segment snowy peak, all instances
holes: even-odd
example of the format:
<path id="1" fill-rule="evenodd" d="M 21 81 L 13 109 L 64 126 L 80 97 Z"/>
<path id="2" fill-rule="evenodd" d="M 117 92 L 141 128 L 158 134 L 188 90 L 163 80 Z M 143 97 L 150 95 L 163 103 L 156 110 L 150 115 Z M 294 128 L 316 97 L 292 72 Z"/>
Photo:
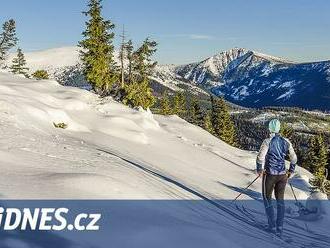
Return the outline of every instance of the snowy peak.
<path id="1" fill-rule="evenodd" d="M 249 51 L 245 50 L 246 51 L 242 56 L 238 57 L 234 60 L 231 61 L 226 68 L 226 72 L 228 72 L 235 69 L 240 66 L 246 67 L 251 66 L 249 67 L 254 67 L 260 64 L 276 65 L 283 64 L 294 64 L 291 61 L 281 58 L 264 54 L 262 53 L 250 50 Z"/>
<path id="2" fill-rule="evenodd" d="M 186 80 L 189 80 L 198 85 L 204 84 L 208 87 L 216 86 L 219 83 L 217 83 L 222 76 L 228 65 L 233 61 L 241 57 L 249 51 L 243 48 L 234 48 L 227 51 L 222 52 L 208 58 L 200 62 L 179 66 L 177 68 L 176 73 L 182 77 Z"/>
<path id="3" fill-rule="evenodd" d="M 232 49 L 225 51 L 219 53 L 204 60 L 203 61 L 180 66 L 182 68 L 189 66 L 191 67 L 195 66 L 198 68 L 202 68 L 206 69 L 216 75 L 220 75 L 227 67 L 231 63 L 236 60 L 241 59 L 246 59 L 249 57 L 253 57 L 254 61 L 258 62 L 262 61 L 266 61 L 272 63 L 292 63 L 291 61 L 281 58 L 273 56 L 250 50 L 243 48 L 232 48 Z"/>
<path id="4" fill-rule="evenodd" d="M 227 51 L 222 52 L 211 57 L 210 57 L 202 62 L 201 63 L 200 65 L 205 68 L 206 68 L 211 72 L 216 75 L 220 75 L 231 62 L 244 55 L 249 51 L 243 48 L 234 48 Z"/>
<path id="5" fill-rule="evenodd" d="M 283 58 L 273 56 L 269 55 L 254 51 L 252 51 L 253 55 L 257 57 L 262 59 L 267 60 L 270 62 L 277 63 L 283 63 L 292 64 L 293 62 Z"/>
<path id="6" fill-rule="evenodd" d="M 221 79 L 224 75 L 226 71 L 231 70 L 238 66 L 242 63 L 248 61 L 248 63 L 254 65 L 259 63 L 282 64 L 287 64 L 292 63 L 285 59 L 264 54 L 254 51 L 243 48 L 234 48 L 229 50 L 219 53 L 204 60 L 200 62 L 179 66 L 176 71 L 179 75 L 186 79 L 191 81 L 196 84 L 203 85 L 207 87 L 215 86 L 221 84 Z"/>

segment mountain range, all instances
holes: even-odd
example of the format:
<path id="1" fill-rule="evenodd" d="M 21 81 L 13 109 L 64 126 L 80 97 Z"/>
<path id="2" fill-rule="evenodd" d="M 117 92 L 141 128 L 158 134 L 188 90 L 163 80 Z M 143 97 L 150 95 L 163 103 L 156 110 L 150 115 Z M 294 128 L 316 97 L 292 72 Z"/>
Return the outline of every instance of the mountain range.
<path id="1" fill-rule="evenodd" d="M 302 63 L 297 63 L 284 59 L 241 48 L 233 48 L 210 57 L 202 61 L 183 65 L 157 65 L 152 76 L 154 90 L 162 91 L 165 86 L 174 91 L 185 89 L 196 94 L 201 93 L 205 95 L 209 92 L 218 96 L 222 96 L 228 101 L 244 107 L 260 108 L 270 106 L 300 107 L 304 109 L 330 111 L 330 61 Z M 48 70 L 54 78 L 66 85 L 82 87 L 89 87 L 82 76 L 77 47 L 64 47 L 42 51 L 26 53 L 26 59 L 31 70 L 42 69 Z"/>
<path id="2" fill-rule="evenodd" d="M 306 63 L 298 63 L 241 48 L 235 48 L 233 49 L 219 53 L 200 62 L 177 66 L 158 66 L 156 74 L 158 81 L 165 84 L 169 84 L 170 80 L 164 76 L 169 75 L 173 79 L 171 84 L 180 85 L 180 82 L 188 82 L 205 90 L 213 93 L 218 96 L 223 96 L 227 100 L 238 105 L 257 108 L 269 106 L 275 106 L 298 107 L 308 109 L 330 110 L 330 61 Z"/>

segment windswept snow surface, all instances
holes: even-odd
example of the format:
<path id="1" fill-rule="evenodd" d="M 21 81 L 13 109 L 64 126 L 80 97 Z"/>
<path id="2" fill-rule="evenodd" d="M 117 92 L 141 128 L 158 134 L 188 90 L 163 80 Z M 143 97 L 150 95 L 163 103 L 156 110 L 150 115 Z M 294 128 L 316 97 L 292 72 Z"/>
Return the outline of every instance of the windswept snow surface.
<path id="1" fill-rule="evenodd" d="M 152 215 L 160 215 L 169 222 L 154 229 L 134 230 L 136 235 L 130 236 L 132 244 L 143 242 L 142 236 L 155 240 L 163 240 L 162 247 L 180 247 L 193 234 L 196 241 L 193 247 L 201 247 L 203 241 L 207 248 L 224 244 L 228 247 L 283 247 L 283 242 L 278 239 L 273 239 L 258 228 L 258 222 L 265 222 L 263 206 L 261 199 L 261 180 L 257 181 L 241 199 L 255 200 L 253 206 L 244 207 L 240 201 L 237 207 L 227 201 L 216 200 L 232 200 L 247 185 L 254 179 L 255 153 L 237 149 L 225 144 L 200 128 L 192 125 L 175 116 L 167 117 L 154 115 L 149 111 L 131 109 L 110 99 L 101 99 L 92 93 L 77 88 L 65 87 L 52 80 L 35 81 L 0 72 L 0 190 L 1 199 L 78 199 L 203 200 L 201 204 L 180 204 L 174 207 L 170 204 L 166 207 L 156 210 L 148 209 L 149 217 L 142 222 L 147 228 Z M 320 248 L 327 241 L 329 218 L 309 224 L 307 230 L 303 221 L 291 219 L 286 222 L 287 231 L 298 233 L 293 237 L 300 238 L 300 243 L 310 244 L 317 241 Z M 297 174 L 292 181 L 299 200 L 308 198 L 309 185 L 307 181 L 311 174 L 298 167 Z M 68 129 L 55 129 L 53 123 L 63 123 L 68 125 Z M 294 199 L 292 194 L 288 189 L 286 195 L 287 199 Z M 129 217 L 139 221 L 141 216 L 133 215 Z M 314 234 L 307 236 L 310 230 L 316 230 Z M 259 242 L 252 242 L 256 237 Z M 174 220 L 177 225 L 170 224 Z"/>
<path id="2" fill-rule="evenodd" d="M 65 47 L 55 48 L 44 50 L 39 51 L 27 52 L 25 54 L 27 65 L 31 73 L 37 70 L 43 69 L 47 71 L 52 74 L 57 70 L 65 67 L 74 66 L 80 62 L 79 57 L 79 47 L 73 46 L 71 47 Z M 12 60 L 16 55 L 15 53 L 11 53 L 7 61 L 7 64 L 10 64 Z"/>

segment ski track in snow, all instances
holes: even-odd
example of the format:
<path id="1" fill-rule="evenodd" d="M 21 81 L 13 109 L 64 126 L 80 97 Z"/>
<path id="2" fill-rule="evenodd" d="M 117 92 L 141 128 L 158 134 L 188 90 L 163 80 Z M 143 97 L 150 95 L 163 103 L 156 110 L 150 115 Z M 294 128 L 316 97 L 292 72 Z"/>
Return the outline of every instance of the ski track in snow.
<path id="1" fill-rule="evenodd" d="M 263 227 L 267 224 L 258 218 L 243 206 L 241 208 L 236 205 L 238 212 L 234 209 L 232 204 L 227 205 L 227 206 L 209 198 L 203 194 L 188 186 L 181 183 L 175 179 L 157 172 L 143 164 L 145 162 L 137 162 L 125 157 L 117 152 L 96 148 L 100 151 L 116 157 L 151 175 L 166 181 L 200 198 L 216 208 L 215 213 L 225 219 L 228 219 L 236 224 L 246 224 L 253 228 L 259 229 L 258 232 L 262 231 L 266 240 L 273 235 L 268 234 Z M 285 238 L 293 238 L 293 242 L 288 242 L 281 238 L 273 237 L 274 241 L 286 247 L 299 247 L 303 248 L 312 246 L 315 247 L 327 247 L 330 242 L 330 236 L 310 232 L 302 228 L 296 223 L 292 224 L 290 221 L 286 221 L 287 226 L 285 230 Z M 239 227 L 236 231 L 242 231 Z M 249 230 L 252 232 L 256 230 Z"/>

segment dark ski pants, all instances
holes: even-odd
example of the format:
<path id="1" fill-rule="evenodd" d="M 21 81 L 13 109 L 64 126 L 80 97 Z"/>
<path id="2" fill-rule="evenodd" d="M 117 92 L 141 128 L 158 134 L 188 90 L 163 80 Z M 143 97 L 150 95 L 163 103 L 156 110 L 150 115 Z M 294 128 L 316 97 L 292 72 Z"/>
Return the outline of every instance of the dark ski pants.
<path id="1" fill-rule="evenodd" d="M 263 185 L 262 190 L 265 209 L 267 215 L 269 227 L 274 229 L 276 225 L 279 229 L 283 227 L 283 223 L 285 211 L 284 196 L 286 186 L 288 179 L 287 174 L 281 175 L 271 175 L 265 173 L 263 177 Z M 275 224 L 275 219 L 274 208 L 272 202 L 272 195 L 274 191 L 277 205 L 277 219 Z"/>

